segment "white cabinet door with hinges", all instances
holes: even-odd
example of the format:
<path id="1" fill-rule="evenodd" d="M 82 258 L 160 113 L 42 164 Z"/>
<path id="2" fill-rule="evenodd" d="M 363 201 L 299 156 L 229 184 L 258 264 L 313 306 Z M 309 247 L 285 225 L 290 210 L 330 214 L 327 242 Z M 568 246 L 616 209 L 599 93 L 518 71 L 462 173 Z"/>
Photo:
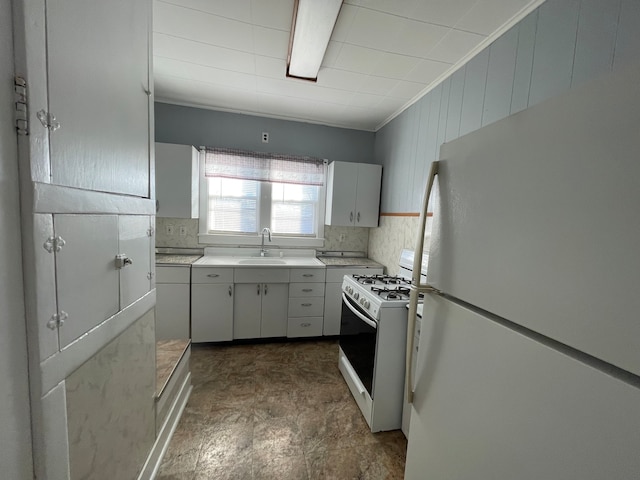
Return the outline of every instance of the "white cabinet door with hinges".
<path id="1" fill-rule="evenodd" d="M 152 268 L 149 251 L 152 247 L 153 238 L 150 234 L 150 217 L 143 215 L 78 215 L 54 214 L 55 241 L 64 243 L 55 247 L 56 286 L 58 305 L 58 314 L 63 322 L 59 327 L 60 349 L 64 348 L 82 335 L 140 298 L 150 291 Z"/>
<path id="2" fill-rule="evenodd" d="M 288 283 L 267 283 L 265 284 L 236 284 L 236 297 L 234 307 L 234 322 L 233 335 L 234 339 L 266 338 L 286 336 L 287 317 Z"/>
<path id="3" fill-rule="evenodd" d="M 234 287 L 232 283 L 221 283 L 217 284 L 207 283 L 196 284 L 192 282 L 191 289 L 191 334 L 193 343 L 206 342 L 214 342 L 229 341 L 233 339 Z"/>
<path id="4" fill-rule="evenodd" d="M 64 239 L 64 246 L 55 253 L 56 273 L 56 284 L 59 313 L 64 312 L 69 316 L 59 328 L 60 347 L 64 348 L 83 334 L 119 311 L 119 272 L 115 265 L 115 256 L 118 252 L 118 215 L 54 215 L 54 225 L 55 235 Z"/>
<path id="5" fill-rule="evenodd" d="M 382 170 L 381 165 L 344 162 L 333 162 L 329 165 L 328 172 L 325 224 L 335 226 L 378 227 L 381 180 Z"/>
<path id="6" fill-rule="evenodd" d="M 150 291 L 153 271 L 153 265 L 150 261 L 149 252 L 153 247 L 149 216 L 139 215 L 121 215 L 118 220 L 119 245 L 118 249 L 120 255 L 125 255 L 132 261 L 127 267 L 120 270 L 120 309 L 124 308 L 132 303 Z"/>
<path id="7" fill-rule="evenodd" d="M 150 122 L 149 33 L 150 3 L 144 1 L 48 0 L 46 4 L 46 58 L 49 101 L 48 112 L 51 171 L 51 183 L 83 189 L 124 194 L 146 198 L 150 196 L 150 163 L 149 134 Z"/>

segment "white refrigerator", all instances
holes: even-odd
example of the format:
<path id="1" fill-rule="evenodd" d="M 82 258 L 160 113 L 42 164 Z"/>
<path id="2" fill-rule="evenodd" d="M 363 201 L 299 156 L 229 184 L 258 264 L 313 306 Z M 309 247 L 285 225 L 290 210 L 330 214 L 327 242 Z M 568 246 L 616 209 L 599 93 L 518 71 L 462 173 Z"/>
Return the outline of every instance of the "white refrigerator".
<path id="1" fill-rule="evenodd" d="M 442 146 L 439 161 L 433 164 L 432 175 L 438 185 L 429 252 L 427 284 L 419 283 L 419 263 L 415 265 L 408 333 L 407 374 L 408 397 L 412 397 L 405 478 L 409 480 L 556 480 L 640 480 L 640 68 L 636 67 L 597 80 Z M 424 293 L 421 333 L 415 366 L 411 368 L 413 331 L 418 291 Z M 422 250 L 424 234 L 419 235 L 416 251 Z M 427 206 L 420 217 L 424 228 Z"/>

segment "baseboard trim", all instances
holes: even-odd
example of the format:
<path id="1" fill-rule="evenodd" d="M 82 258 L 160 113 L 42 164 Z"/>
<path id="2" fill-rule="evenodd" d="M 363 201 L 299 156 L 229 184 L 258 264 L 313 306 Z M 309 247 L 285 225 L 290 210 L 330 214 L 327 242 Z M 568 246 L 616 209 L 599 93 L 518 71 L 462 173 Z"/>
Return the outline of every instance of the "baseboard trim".
<path id="1" fill-rule="evenodd" d="M 156 476 L 161 463 L 173 434 L 177 426 L 188 400 L 192 390 L 190 371 L 185 377 L 184 381 L 167 417 L 160 431 L 159 431 L 155 442 L 139 475 L 137 480 L 153 480 Z"/>

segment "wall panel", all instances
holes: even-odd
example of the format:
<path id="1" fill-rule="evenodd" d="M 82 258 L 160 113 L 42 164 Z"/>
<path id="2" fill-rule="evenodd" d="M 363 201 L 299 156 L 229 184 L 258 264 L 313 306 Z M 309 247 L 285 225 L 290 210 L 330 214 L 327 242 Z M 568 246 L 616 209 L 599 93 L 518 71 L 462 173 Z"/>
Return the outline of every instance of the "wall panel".
<path id="1" fill-rule="evenodd" d="M 510 114 L 514 114 L 528 107 L 531 79 L 538 15 L 538 9 L 526 17 L 517 25 L 518 35 L 518 43 L 516 57 Z"/>
<path id="2" fill-rule="evenodd" d="M 483 110 L 482 121 L 483 126 L 508 116 L 510 112 L 516 59 L 518 31 L 513 28 L 491 45 L 489 52 L 489 60 Z"/>
<path id="3" fill-rule="evenodd" d="M 580 4 L 578 0 L 547 0 L 539 9 L 529 101 L 529 107 L 558 94 L 570 88 L 575 48 L 575 44 Z"/>
<path id="4" fill-rule="evenodd" d="M 637 0 L 622 0 L 617 33 L 614 58 L 614 70 L 631 62 L 637 62 L 640 50 L 640 2 Z"/>
<path id="5" fill-rule="evenodd" d="M 469 62 L 466 67 L 466 75 L 461 116 L 460 135 L 463 135 L 479 128 L 481 125 L 487 77 L 489 54 L 489 50 L 485 49 L 472 59 Z"/>
<path id="6" fill-rule="evenodd" d="M 621 4 L 621 0 L 583 0 L 581 5 L 578 25 L 574 65 L 571 86 L 578 85 L 590 79 L 607 72 L 612 68 L 617 28 L 617 23 L 619 16 Z"/>

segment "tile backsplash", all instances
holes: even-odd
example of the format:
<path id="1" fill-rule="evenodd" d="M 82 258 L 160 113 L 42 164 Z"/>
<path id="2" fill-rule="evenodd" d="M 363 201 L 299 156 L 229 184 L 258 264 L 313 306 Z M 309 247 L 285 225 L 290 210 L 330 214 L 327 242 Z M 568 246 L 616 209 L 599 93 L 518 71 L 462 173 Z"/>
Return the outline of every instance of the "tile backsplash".
<path id="1" fill-rule="evenodd" d="M 419 216 L 380 216 L 379 227 L 371 229 L 369 235 L 369 242 L 368 249 L 369 257 L 385 266 L 389 274 L 395 275 L 399 272 L 398 263 L 400 255 L 402 249 L 415 249 L 416 239 L 419 226 Z M 430 219 L 426 229 L 430 231 Z M 427 239 L 425 239 L 425 246 L 429 245 Z"/>
<path id="2" fill-rule="evenodd" d="M 198 244 L 198 231 L 199 219 L 193 219 L 156 217 L 156 247 L 173 248 L 202 248 L 210 245 Z M 325 242 L 323 247 L 318 250 L 367 252 L 369 241 L 369 228 L 359 227 L 345 227 L 325 226 Z M 180 234 L 181 226 L 184 230 L 185 235 Z M 172 230 L 173 234 L 169 235 L 167 230 Z"/>

